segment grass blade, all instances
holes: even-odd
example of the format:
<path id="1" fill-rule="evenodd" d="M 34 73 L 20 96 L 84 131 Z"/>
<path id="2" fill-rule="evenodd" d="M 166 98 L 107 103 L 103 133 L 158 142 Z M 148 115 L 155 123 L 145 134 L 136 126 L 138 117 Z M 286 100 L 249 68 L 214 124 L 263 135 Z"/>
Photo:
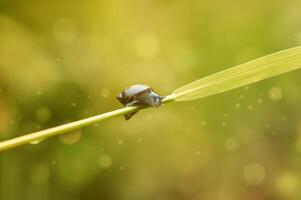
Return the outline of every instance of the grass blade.
<path id="1" fill-rule="evenodd" d="M 205 77 L 174 90 L 172 94 L 167 98 L 170 100 L 181 101 L 185 101 L 192 100 L 220 93 L 236 88 L 257 82 L 266 79 L 291 71 L 301 68 L 301 45 L 293 48 L 277 52 L 257 59 L 228 69 L 212 75 Z"/>
<path id="2" fill-rule="evenodd" d="M 186 85 L 177 89 L 170 95 L 163 99 L 163 103 L 168 103 L 174 101 L 183 101 L 196 99 L 216 94 L 253 83 L 285 73 L 294 70 L 301 68 L 301 46 L 271 54 L 249 62 L 223 71 L 206 77 Z M 140 109 L 137 107 L 126 107 L 121 109 L 116 110 L 92 117 L 73 122 L 59 126 L 14 138 L 0 142 L 0 152 L 21 146 L 26 144 L 38 142 L 52 136 L 66 133 L 89 125 L 95 123 L 117 116 L 123 115 Z"/>
<path id="3" fill-rule="evenodd" d="M 95 123 L 111 118 L 117 116 L 132 112 L 137 110 L 140 108 L 134 107 L 126 107 L 121 109 L 120 109 L 105 113 L 104 113 L 100 115 L 88 118 L 73 122 L 59 126 L 40 131 L 22 136 L 11 139 L 1 142 L 0 143 L 0 152 L 3 151 L 18 147 L 23 145 L 32 143 L 33 144 L 38 143 L 43 140 L 52 136 L 63 134 L 89 125 Z"/>

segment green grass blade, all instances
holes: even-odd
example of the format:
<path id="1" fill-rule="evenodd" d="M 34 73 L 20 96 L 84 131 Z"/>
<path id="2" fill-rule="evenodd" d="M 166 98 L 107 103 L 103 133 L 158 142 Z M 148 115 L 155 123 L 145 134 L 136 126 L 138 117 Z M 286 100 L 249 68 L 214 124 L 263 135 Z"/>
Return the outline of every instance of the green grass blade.
<path id="1" fill-rule="evenodd" d="M 244 64 L 226 70 L 201 79 L 186 85 L 176 90 L 170 95 L 163 99 L 163 104 L 175 101 L 183 101 L 196 99 L 216 94 L 256 82 L 294 70 L 301 68 L 301 46 L 275 53 L 274 53 Z M 66 133 L 110 118 L 139 110 L 137 107 L 128 107 L 109 112 L 96 116 L 69 123 L 67 124 L 29 134 L 0 142 L 0 152 L 21 146 L 26 144 L 38 142 L 52 136 Z"/>
<path id="2" fill-rule="evenodd" d="M 277 52 L 257 59 L 228 69 L 220 72 L 200 79 L 177 89 L 173 91 L 171 95 L 167 97 L 169 100 L 182 101 L 192 100 L 220 93 L 236 88 L 257 82 L 266 79 L 294 70 L 301 68 L 301 45 L 293 48 Z"/>
<path id="3" fill-rule="evenodd" d="M 55 127 L 29 134 L 14 138 L 4 141 L 0 142 L 0 152 L 3 151 L 15 148 L 26 144 L 35 144 L 40 142 L 47 138 L 57 135 L 63 134 L 92 124 L 95 123 L 117 116 L 123 115 L 131 112 L 139 110 L 139 108 L 135 107 L 126 107 L 124 108 L 105 113 L 92 117 L 73 122 L 59 126 Z"/>

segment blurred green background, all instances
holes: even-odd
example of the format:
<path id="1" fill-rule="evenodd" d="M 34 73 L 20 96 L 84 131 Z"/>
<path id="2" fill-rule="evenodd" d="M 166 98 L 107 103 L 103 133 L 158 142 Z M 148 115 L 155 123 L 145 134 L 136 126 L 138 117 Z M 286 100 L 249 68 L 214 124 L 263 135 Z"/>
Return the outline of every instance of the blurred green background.
<path id="1" fill-rule="evenodd" d="M 54 0 L 0 0 L 0 140 L 6 139 L 102 113 L 122 107 L 114 96 L 128 86 L 137 83 L 151 85 L 159 94 L 166 95 L 182 85 L 204 76 L 276 51 L 295 46 L 301 43 L 301 0 L 251 0 L 191 0 L 187 1 L 157 0 L 150 1 L 138 0 L 123 1 L 119 0 L 68 0 L 64 1 Z M 285 75 L 222 94 L 196 101 L 171 103 L 158 109 L 148 109 L 137 114 L 129 122 L 119 117 L 61 136 L 46 140 L 37 145 L 29 145 L 0 154 L 0 200 L 23 199 L 38 200 L 59 199 L 152 200 L 212 200 L 265 199 L 274 200 L 301 199 L 301 104 L 301 71 L 296 71 Z"/>

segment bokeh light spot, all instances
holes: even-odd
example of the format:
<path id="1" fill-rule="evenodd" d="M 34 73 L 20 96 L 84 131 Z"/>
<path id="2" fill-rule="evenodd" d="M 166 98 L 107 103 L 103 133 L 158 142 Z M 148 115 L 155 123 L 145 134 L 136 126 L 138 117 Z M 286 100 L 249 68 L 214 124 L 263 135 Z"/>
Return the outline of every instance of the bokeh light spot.
<path id="1" fill-rule="evenodd" d="M 112 159 L 111 156 L 110 156 L 106 154 L 102 154 L 102 156 L 101 154 L 98 160 L 98 163 L 100 167 L 104 168 L 108 168 L 110 167 L 112 163 Z"/>
<path id="2" fill-rule="evenodd" d="M 225 149 L 228 151 L 235 151 L 238 147 L 239 144 L 238 143 L 237 139 L 233 138 L 228 138 L 225 142 Z"/>
<path id="3" fill-rule="evenodd" d="M 274 87 L 270 89 L 268 93 L 268 95 L 270 99 L 270 100 L 275 101 L 279 101 L 281 100 L 283 96 L 283 92 L 281 88 L 279 87 Z"/>
<path id="4" fill-rule="evenodd" d="M 293 174 L 289 173 L 284 173 L 286 174 L 283 174 L 279 177 L 278 178 L 277 183 L 277 187 L 279 191 L 280 192 L 287 195 L 295 193 L 298 190 L 299 186 L 297 177 Z"/>
<path id="5" fill-rule="evenodd" d="M 265 172 L 264 167 L 257 163 L 252 163 L 246 166 L 245 167 L 243 171 L 243 178 L 245 182 L 249 185 L 254 186 L 256 186 L 260 184 L 264 181 L 265 177 Z"/>

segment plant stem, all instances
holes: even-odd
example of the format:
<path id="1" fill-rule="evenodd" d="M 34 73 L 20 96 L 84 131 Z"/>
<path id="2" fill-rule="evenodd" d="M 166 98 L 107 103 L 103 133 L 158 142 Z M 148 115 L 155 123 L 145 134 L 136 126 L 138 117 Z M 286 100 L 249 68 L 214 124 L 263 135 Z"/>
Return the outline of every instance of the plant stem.
<path id="1" fill-rule="evenodd" d="M 26 144 L 33 143 L 33 144 L 43 140 L 52 136 L 63 134 L 83 127 L 111 118 L 133 112 L 138 110 L 141 108 L 135 107 L 126 107 L 120 109 L 101 114 L 96 116 L 84 119 L 66 124 L 55 127 L 40 131 L 14 138 L 1 142 L 0 143 L 0 152 L 3 151 L 15 148 Z M 163 98 L 163 103 L 167 103 L 173 101 L 173 97 L 167 96 L 164 100 Z"/>

